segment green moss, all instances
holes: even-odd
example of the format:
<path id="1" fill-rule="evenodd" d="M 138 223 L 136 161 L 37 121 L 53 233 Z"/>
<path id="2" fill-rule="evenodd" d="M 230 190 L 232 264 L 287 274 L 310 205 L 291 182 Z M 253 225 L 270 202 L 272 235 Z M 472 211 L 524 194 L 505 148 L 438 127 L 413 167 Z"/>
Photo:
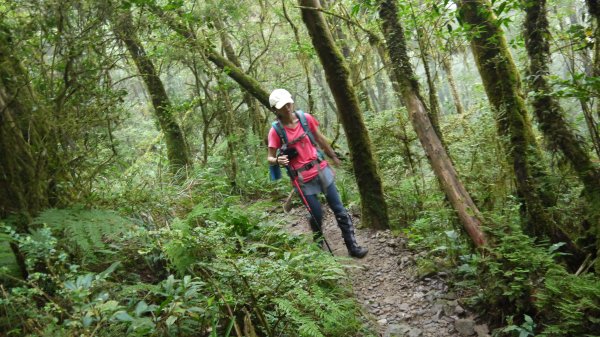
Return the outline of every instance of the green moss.
<path id="1" fill-rule="evenodd" d="M 342 55 L 335 44 L 322 15 L 318 11 L 307 9 L 309 7 L 315 7 L 318 2 L 307 0 L 301 0 L 302 10 L 302 16 L 311 37 L 314 46 L 325 71 L 327 81 L 336 102 L 339 116 L 346 134 L 355 175 L 361 198 L 361 202 L 363 222 L 370 227 L 380 229 L 389 228 L 389 221 L 386 203 L 383 193 L 382 184 L 372 150 L 368 132 L 363 120 L 356 94 L 351 84 L 349 72 Z"/>
<path id="2" fill-rule="evenodd" d="M 550 183 L 542 158 L 541 150 L 535 139 L 521 90 L 519 74 L 509 51 L 506 40 L 487 2 L 480 0 L 464 0 L 459 3 L 461 17 L 475 32 L 471 37 L 471 45 L 486 92 L 496 114 L 498 133 L 505 142 L 506 155 L 514 170 L 518 195 L 524 202 L 525 228 L 529 234 L 542 237 L 547 235 L 553 241 L 572 242 L 556 224 L 548 208 L 555 205 L 556 195 L 555 187 Z"/>

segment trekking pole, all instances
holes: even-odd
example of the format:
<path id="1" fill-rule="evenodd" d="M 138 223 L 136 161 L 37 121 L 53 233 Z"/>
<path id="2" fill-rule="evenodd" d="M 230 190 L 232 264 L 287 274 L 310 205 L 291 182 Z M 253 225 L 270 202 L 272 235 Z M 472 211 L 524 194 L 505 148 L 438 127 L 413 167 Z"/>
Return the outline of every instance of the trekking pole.
<path id="1" fill-rule="evenodd" d="M 294 187 L 296 188 L 306 208 L 320 233 L 325 244 L 330 253 L 334 255 L 324 235 L 324 233 L 319 223 L 313 213 L 306 199 L 304 194 L 301 189 L 298 182 L 297 177 L 294 176 L 288 164 L 285 167 Z"/>

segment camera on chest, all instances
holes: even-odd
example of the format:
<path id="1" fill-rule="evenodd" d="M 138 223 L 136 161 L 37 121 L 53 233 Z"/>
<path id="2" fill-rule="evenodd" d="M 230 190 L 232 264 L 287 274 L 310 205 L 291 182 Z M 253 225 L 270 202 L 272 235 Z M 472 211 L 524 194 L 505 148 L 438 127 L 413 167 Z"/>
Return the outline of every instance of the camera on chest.
<path id="1" fill-rule="evenodd" d="M 282 146 L 280 151 L 280 155 L 286 155 L 288 156 L 288 160 L 291 160 L 298 156 L 298 152 L 296 148 L 294 147 L 288 147 L 287 145 L 283 145 L 285 146 Z"/>

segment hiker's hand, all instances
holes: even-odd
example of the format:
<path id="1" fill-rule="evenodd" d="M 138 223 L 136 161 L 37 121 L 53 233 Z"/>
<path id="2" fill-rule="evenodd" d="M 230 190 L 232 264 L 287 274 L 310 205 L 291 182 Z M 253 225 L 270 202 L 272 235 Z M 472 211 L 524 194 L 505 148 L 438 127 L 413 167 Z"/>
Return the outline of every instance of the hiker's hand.
<path id="1" fill-rule="evenodd" d="M 287 166 L 289 163 L 288 156 L 286 155 L 282 155 L 275 158 L 277 159 L 277 163 L 281 166 Z"/>
<path id="2" fill-rule="evenodd" d="M 340 165 L 342 164 L 340 159 L 337 156 L 332 158 L 332 163 L 333 161 L 334 166 L 338 167 L 342 166 Z"/>

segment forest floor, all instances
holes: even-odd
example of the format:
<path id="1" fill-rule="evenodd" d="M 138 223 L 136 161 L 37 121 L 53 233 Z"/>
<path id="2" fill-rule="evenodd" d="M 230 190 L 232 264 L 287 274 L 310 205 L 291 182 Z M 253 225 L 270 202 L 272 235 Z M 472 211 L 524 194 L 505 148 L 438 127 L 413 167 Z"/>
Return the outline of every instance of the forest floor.
<path id="1" fill-rule="evenodd" d="M 484 324 L 477 324 L 478 317 L 464 309 L 456 295 L 449 289 L 444 279 L 446 275 L 442 272 L 423 277 L 418 275 L 416 261 L 427 253 L 409 249 L 405 238 L 395 236 L 389 231 L 377 231 L 356 228 L 356 236 L 358 244 L 369 249 L 368 255 L 362 259 L 349 259 L 348 272 L 355 296 L 362 305 L 363 311 L 380 336 L 388 337 L 471 336 L 489 336 L 488 327 Z M 324 220 L 324 234 L 335 256 L 349 257 L 332 213 L 327 209 Z M 294 207 L 286 216 L 287 230 L 294 234 L 311 234 L 306 218 L 307 214 L 303 207 Z M 356 226 L 360 226 L 357 218 L 353 216 Z"/>

